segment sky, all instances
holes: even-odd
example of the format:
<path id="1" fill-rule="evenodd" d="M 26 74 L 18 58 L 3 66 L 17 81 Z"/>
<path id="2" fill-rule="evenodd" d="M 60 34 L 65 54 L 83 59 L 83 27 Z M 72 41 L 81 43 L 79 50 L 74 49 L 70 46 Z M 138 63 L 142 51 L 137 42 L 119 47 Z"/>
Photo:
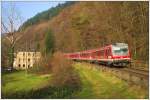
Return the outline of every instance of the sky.
<path id="1" fill-rule="evenodd" d="M 9 6 L 13 3 L 17 9 L 17 10 L 20 14 L 23 20 L 23 22 L 32 17 L 36 15 L 36 14 L 45 10 L 48 10 L 49 8 L 57 6 L 59 4 L 65 3 L 65 1 L 14 1 L 16 2 L 12 1 L 4 1 L 1 3 L 2 5 L 1 4 L 2 8 L 2 13 L 1 11 L 2 15 L 2 20 L 6 19 L 4 20 L 8 19 L 3 17 L 6 17 L 6 14 L 5 14 L 8 7 L 11 7 Z M 17 24 L 18 25 L 17 27 L 21 26 L 18 24 Z"/>

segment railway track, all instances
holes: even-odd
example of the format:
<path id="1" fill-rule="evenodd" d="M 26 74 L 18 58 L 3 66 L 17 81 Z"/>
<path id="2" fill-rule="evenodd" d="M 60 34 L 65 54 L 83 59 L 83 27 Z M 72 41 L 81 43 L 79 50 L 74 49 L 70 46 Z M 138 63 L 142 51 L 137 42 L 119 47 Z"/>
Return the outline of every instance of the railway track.
<path id="1" fill-rule="evenodd" d="M 140 71 L 141 72 L 145 73 L 149 73 L 149 70 L 147 69 L 138 68 L 132 67 L 126 67 L 132 70 Z"/>
<path id="2" fill-rule="evenodd" d="M 133 73 L 139 74 L 145 76 L 149 76 L 149 71 L 145 70 L 138 69 L 132 68 L 124 68 L 123 70 Z"/>
<path id="3" fill-rule="evenodd" d="M 148 88 L 149 84 L 149 71 L 145 70 L 138 69 L 130 67 L 123 67 L 125 68 L 121 67 L 123 68 L 110 67 L 103 65 L 96 64 L 95 68 L 102 71 L 109 72 L 113 74 L 119 78 L 128 82 L 131 83 L 142 86 L 143 87 Z"/>

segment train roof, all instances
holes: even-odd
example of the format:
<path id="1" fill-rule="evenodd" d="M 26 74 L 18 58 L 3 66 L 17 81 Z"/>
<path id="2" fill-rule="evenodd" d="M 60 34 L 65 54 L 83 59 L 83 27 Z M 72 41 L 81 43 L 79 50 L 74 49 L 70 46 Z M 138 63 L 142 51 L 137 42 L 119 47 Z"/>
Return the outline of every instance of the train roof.
<path id="1" fill-rule="evenodd" d="M 115 43 L 102 47 L 94 49 L 81 51 L 77 52 L 69 53 L 64 53 L 67 54 L 71 54 L 84 53 L 88 53 L 93 52 L 104 49 L 105 48 L 109 47 L 113 45 L 114 46 L 128 46 L 128 44 L 124 43 Z"/>
<path id="2" fill-rule="evenodd" d="M 120 46 L 128 46 L 128 44 L 124 43 L 115 43 L 111 45 Z"/>
<path id="3" fill-rule="evenodd" d="M 110 45 L 103 47 L 94 49 L 82 51 L 79 53 L 88 53 L 98 51 L 111 46 L 112 45 Z"/>

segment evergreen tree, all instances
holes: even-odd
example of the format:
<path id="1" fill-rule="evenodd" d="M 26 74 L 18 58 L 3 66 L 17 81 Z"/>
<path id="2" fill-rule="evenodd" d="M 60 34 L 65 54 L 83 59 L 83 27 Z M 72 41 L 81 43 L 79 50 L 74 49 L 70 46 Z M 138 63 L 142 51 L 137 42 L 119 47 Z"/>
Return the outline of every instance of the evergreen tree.
<path id="1" fill-rule="evenodd" d="M 54 51 L 54 38 L 53 34 L 51 30 L 48 30 L 45 36 L 45 53 L 47 54 L 55 52 Z"/>
<path id="2" fill-rule="evenodd" d="M 40 47 L 40 45 L 38 37 L 38 33 L 36 33 L 34 38 L 35 44 L 35 51 L 39 51 Z"/>

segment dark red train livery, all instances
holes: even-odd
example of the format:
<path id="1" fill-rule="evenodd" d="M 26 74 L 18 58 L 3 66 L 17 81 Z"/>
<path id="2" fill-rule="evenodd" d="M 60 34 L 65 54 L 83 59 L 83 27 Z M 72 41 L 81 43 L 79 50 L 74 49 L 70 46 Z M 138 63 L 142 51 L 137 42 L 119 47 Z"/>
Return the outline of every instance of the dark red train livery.
<path id="1" fill-rule="evenodd" d="M 65 53 L 64 56 L 69 59 L 76 60 L 84 60 L 88 61 L 101 63 L 109 65 L 120 66 L 125 66 L 131 62 L 130 49 L 129 51 L 128 44 L 122 43 L 116 43 L 114 44 L 113 44 L 100 48 L 89 50 L 79 52 L 71 53 Z"/>

